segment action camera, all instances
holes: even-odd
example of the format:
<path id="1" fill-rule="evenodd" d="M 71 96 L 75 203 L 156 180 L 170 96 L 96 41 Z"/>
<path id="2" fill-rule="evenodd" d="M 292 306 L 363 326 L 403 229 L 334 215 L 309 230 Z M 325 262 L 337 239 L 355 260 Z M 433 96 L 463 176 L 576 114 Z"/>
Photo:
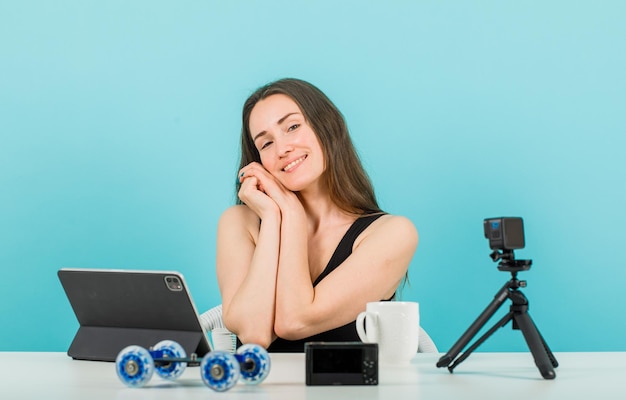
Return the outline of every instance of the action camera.
<path id="1" fill-rule="evenodd" d="M 500 217 L 498 218 L 488 218 L 484 220 L 484 232 L 485 236 L 489 241 L 489 245 L 492 250 L 512 250 L 521 249 L 525 247 L 523 220 L 519 217 Z"/>

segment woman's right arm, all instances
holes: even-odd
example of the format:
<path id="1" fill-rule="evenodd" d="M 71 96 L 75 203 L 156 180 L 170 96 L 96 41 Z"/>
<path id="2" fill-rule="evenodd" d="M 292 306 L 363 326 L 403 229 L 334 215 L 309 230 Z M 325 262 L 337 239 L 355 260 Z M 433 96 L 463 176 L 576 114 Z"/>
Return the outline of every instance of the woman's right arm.
<path id="1" fill-rule="evenodd" d="M 216 267 L 218 281 L 222 298 L 223 320 L 226 327 L 238 336 L 242 343 L 255 343 L 267 348 L 274 339 L 275 294 L 280 234 L 280 214 L 266 214 L 261 224 L 259 216 L 247 206 L 241 205 L 228 208 L 221 217 L 218 225 Z"/>

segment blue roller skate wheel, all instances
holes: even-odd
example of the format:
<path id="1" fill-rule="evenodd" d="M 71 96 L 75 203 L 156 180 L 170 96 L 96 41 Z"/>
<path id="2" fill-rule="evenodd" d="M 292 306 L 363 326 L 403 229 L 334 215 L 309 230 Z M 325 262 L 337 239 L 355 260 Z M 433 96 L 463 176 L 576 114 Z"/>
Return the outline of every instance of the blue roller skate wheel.
<path id="1" fill-rule="evenodd" d="M 267 351 L 261 346 L 254 344 L 246 344 L 238 348 L 235 356 L 240 364 L 241 380 L 249 384 L 257 384 L 263 381 L 269 374 L 271 366 L 270 357 Z"/>
<path id="2" fill-rule="evenodd" d="M 200 366 L 202 379 L 206 386 L 216 391 L 221 392 L 225 391 L 233 387 L 237 382 L 240 376 L 240 367 L 238 362 L 234 355 L 230 353 L 222 351 L 215 351 L 206 354 L 203 358 Z"/>
<path id="3" fill-rule="evenodd" d="M 140 387 L 145 385 L 151 378 L 155 369 L 153 360 L 148 350 L 136 345 L 125 347 L 118 355 L 115 364 L 117 373 L 120 380 L 126 385 L 130 387 Z"/>
<path id="4" fill-rule="evenodd" d="M 158 351 L 159 359 L 162 353 L 163 358 L 186 358 L 187 356 L 183 347 L 177 342 L 169 340 L 163 340 L 155 345 L 153 348 L 153 354 Z M 162 378 L 170 380 L 174 380 L 183 374 L 187 366 L 187 362 L 171 362 L 164 364 L 161 362 L 155 362 L 156 373 Z"/>

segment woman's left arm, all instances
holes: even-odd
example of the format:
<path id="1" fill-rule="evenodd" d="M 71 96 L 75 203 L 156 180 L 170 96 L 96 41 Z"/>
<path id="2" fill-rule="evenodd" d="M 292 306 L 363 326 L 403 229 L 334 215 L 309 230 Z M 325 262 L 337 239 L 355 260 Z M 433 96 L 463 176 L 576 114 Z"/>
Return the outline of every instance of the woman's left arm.
<path id="1" fill-rule="evenodd" d="M 418 242 L 418 234 L 412 222 L 406 218 L 400 216 L 384 215 L 369 226 L 359 237 L 350 256 L 330 274 L 313 288 L 309 271 L 305 213 L 296 207 L 289 207 L 286 212 L 281 206 L 282 213 L 280 254 L 279 258 L 276 299 L 275 331 L 278 336 L 290 340 L 300 339 L 344 325 L 356 319 L 359 312 L 365 310 L 366 303 L 391 297 L 406 274 Z"/>

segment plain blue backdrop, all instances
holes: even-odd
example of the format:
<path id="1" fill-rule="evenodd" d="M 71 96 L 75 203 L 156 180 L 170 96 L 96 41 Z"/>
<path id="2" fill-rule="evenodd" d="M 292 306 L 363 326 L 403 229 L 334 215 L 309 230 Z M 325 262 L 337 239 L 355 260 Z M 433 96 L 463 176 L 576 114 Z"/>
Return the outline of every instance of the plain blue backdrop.
<path id="1" fill-rule="evenodd" d="M 483 218 L 507 215 L 525 218 L 526 246 L 516 256 L 533 259 L 533 268 L 524 274 L 531 315 L 554 351 L 625 351 L 624 288 L 626 269 L 622 248 L 626 235 L 626 159 L 626 3 L 619 1 L 212 1 L 0 1 L 0 351 L 66 351 L 78 325 L 55 274 L 60 267 L 151 269 L 174 269 L 183 272 L 200 311 L 220 303 L 214 268 L 216 223 L 222 211 L 233 203 L 242 102 L 256 87 L 280 77 L 297 77 L 310 81 L 325 91 L 343 112 L 384 210 L 409 217 L 420 231 L 420 245 L 410 267 L 410 280 L 400 298 L 420 302 L 422 324 L 445 352 L 493 298 L 510 276 L 497 270 L 482 231 Z M 508 325 L 479 348 L 486 351 L 527 351 L 523 336 Z"/>

